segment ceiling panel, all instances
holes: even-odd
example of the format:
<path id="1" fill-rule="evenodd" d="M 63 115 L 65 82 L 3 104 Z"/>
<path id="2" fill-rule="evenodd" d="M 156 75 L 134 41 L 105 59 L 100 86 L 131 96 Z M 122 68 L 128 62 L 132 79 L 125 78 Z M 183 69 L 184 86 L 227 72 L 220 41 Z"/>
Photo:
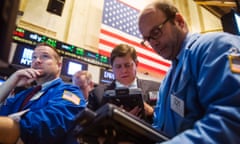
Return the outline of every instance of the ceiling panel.
<path id="1" fill-rule="evenodd" d="M 236 1 L 240 2 L 238 1 L 240 0 L 194 0 L 195 3 L 203 7 L 212 13 L 216 16 L 220 18 L 220 17 L 229 12 L 232 8 L 236 8 L 237 4 L 236 5 Z"/>

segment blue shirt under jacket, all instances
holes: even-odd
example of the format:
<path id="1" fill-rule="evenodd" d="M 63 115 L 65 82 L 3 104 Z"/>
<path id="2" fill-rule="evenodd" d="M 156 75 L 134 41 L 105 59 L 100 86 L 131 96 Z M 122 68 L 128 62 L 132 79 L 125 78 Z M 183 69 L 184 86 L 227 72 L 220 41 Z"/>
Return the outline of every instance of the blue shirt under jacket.
<path id="1" fill-rule="evenodd" d="M 78 88 L 72 85 L 64 83 L 60 78 L 53 81 L 45 86 L 38 96 L 31 99 L 24 108 L 24 110 L 29 109 L 29 110 L 26 114 L 22 115 L 20 120 L 21 138 L 24 143 L 27 144 L 71 144 L 76 142 L 74 138 L 69 131 L 73 127 L 75 116 L 78 112 L 82 110 L 86 107 L 86 103 L 82 93 Z M 18 112 L 19 108 L 26 96 L 32 89 L 32 88 L 20 92 L 13 97 L 8 98 L 6 102 L 2 106 L 0 109 L 0 115 L 6 116 Z"/>
<path id="2" fill-rule="evenodd" d="M 171 140 L 164 142 L 168 144 L 191 144 L 195 143 L 200 144 L 222 144 L 230 143 L 232 144 L 240 142 L 240 36 L 232 35 L 225 33 L 209 33 L 207 34 L 188 34 L 182 46 L 182 49 L 177 60 L 173 62 L 172 66 L 167 74 L 160 87 L 159 98 L 155 109 L 153 127 L 164 132 L 167 135 L 172 138 Z"/>

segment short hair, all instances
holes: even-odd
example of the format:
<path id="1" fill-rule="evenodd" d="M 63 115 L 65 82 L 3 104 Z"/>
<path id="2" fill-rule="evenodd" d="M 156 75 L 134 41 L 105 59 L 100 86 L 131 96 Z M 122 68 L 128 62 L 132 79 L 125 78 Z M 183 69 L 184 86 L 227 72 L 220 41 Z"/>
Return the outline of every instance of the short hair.
<path id="1" fill-rule="evenodd" d="M 162 11 L 165 15 L 167 18 L 171 20 L 175 18 L 177 12 L 178 14 L 179 10 L 174 5 L 169 2 L 163 1 L 156 1 L 153 3 L 149 5 L 151 5 L 155 8 Z"/>
<path id="2" fill-rule="evenodd" d="M 75 73 L 72 78 L 73 78 L 77 75 L 85 75 L 88 83 L 92 82 L 92 75 L 89 71 L 85 70 L 81 70 L 76 72 Z"/>
<path id="3" fill-rule="evenodd" d="M 123 57 L 129 54 L 130 54 L 130 55 L 134 62 L 137 62 L 137 53 L 134 47 L 131 46 L 126 44 L 120 44 L 116 46 L 112 51 L 110 57 L 110 62 L 112 66 L 113 64 L 113 63 L 116 57 Z"/>
<path id="4" fill-rule="evenodd" d="M 60 62 L 62 60 L 62 56 L 60 54 L 57 50 L 57 49 L 52 46 L 49 44 L 45 42 L 41 42 L 43 43 L 38 43 L 35 48 L 39 47 L 40 46 L 46 46 L 51 48 L 56 54 L 55 59 L 56 57 L 56 60 Z"/>

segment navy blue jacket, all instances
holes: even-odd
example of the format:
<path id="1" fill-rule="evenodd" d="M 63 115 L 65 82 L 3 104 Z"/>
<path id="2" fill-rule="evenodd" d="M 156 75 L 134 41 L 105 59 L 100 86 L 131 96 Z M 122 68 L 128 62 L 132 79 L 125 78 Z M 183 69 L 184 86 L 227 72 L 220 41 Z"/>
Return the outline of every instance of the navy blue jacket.
<path id="1" fill-rule="evenodd" d="M 19 122 L 20 123 L 21 137 L 22 141 L 26 144 L 68 144 L 76 142 L 75 138 L 71 135 L 70 131 L 73 126 L 75 115 L 80 111 L 85 108 L 86 104 L 85 100 L 81 91 L 76 87 L 69 84 L 64 83 L 61 79 L 56 79 L 49 85 L 41 91 L 39 96 L 32 99 L 24 108 L 24 110 L 29 109 L 27 113 L 22 116 Z M 6 116 L 18 112 L 19 108 L 26 96 L 32 89 L 31 88 L 18 93 L 14 97 L 8 98 L 4 105 L 0 109 L 0 116 Z"/>

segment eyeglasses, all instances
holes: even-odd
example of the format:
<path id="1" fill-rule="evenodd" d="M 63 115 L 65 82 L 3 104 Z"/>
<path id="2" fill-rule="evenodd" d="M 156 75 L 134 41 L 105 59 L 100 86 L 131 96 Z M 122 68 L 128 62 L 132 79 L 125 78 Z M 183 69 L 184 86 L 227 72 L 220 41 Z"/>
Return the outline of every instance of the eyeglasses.
<path id="1" fill-rule="evenodd" d="M 142 43 L 141 41 L 141 45 L 146 46 L 146 41 L 150 42 L 150 40 L 155 40 L 159 38 L 162 34 L 162 28 L 164 25 L 169 19 L 168 17 L 165 21 L 158 26 L 154 28 L 150 31 L 150 35 L 148 37 L 144 37 Z"/>

